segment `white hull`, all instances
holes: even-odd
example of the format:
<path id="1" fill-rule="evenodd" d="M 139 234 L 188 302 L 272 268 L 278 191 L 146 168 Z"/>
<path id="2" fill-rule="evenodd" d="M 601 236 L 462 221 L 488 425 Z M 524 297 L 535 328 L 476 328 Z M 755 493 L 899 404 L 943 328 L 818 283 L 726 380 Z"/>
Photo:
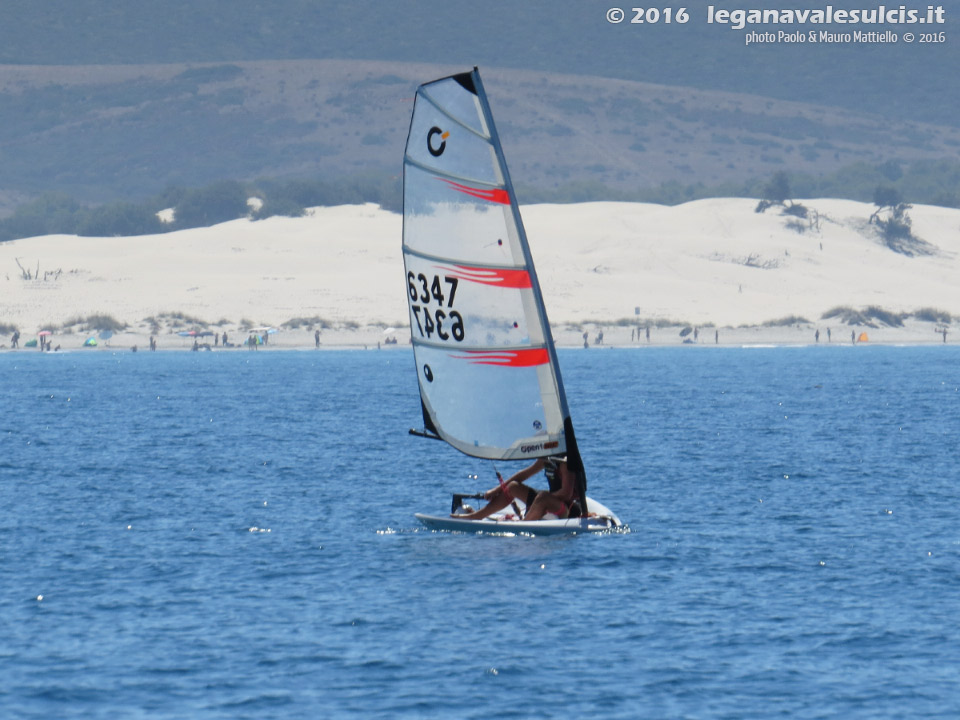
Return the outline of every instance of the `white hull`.
<path id="1" fill-rule="evenodd" d="M 431 530 L 478 533 L 553 535 L 608 531 L 622 527 L 620 520 L 604 505 L 588 497 L 587 500 L 590 516 L 570 519 L 545 519 L 534 521 L 520 521 L 511 511 L 502 511 L 482 520 L 459 519 L 454 516 L 435 516 L 417 513 L 416 518 Z"/>

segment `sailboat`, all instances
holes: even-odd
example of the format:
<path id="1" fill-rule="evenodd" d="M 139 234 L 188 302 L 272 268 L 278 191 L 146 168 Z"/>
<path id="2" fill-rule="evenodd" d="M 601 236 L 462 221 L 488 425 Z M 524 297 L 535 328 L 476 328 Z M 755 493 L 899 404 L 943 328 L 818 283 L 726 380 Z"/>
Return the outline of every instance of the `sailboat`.
<path id="1" fill-rule="evenodd" d="M 415 515 L 425 526 L 437 530 L 503 532 L 540 534 L 600 531 L 622 526 L 619 519 L 607 507 L 586 496 L 586 475 L 578 448 L 541 290 L 497 132 L 478 69 L 418 86 L 405 150 L 403 174 L 403 251 L 412 343 L 420 392 L 424 428 L 410 433 L 441 440 L 468 455 L 500 462 L 565 456 L 569 468 L 576 473 L 580 516 L 522 521 L 522 502 L 482 520 L 423 514 Z M 463 498 L 476 496 L 454 494 L 454 511 Z"/>

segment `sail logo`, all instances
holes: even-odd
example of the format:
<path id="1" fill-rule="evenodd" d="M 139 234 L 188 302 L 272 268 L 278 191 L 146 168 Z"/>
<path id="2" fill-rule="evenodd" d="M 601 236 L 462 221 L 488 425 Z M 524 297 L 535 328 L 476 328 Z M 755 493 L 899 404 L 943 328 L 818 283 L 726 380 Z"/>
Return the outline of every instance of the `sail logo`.
<path id="1" fill-rule="evenodd" d="M 533 444 L 520 446 L 520 451 L 524 454 L 538 451 L 556 449 L 559 445 L 559 441 L 552 441 L 550 442 Z"/>
<path id="2" fill-rule="evenodd" d="M 543 365 L 550 363 L 548 352 L 545 348 L 530 348 L 526 349 L 497 351 L 475 350 L 466 350 L 464 355 L 451 355 L 452 359 L 466 360 L 471 364 L 519 368 Z"/>
<path id="3" fill-rule="evenodd" d="M 474 187 L 455 182 L 444 178 L 437 178 L 445 183 L 453 189 L 459 192 L 478 199 L 501 204 L 510 205 L 510 197 L 507 191 L 502 188 L 493 188 L 487 189 Z"/>
<path id="4" fill-rule="evenodd" d="M 434 126 L 428 131 L 427 138 L 427 148 L 431 155 L 435 157 L 440 157 L 443 153 L 446 147 L 446 140 L 450 135 L 449 131 L 444 132 L 441 128 Z M 434 144 L 434 137 L 440 135 L 440 142 L 435 148 Z"/>
<path id="5" fill-rule="evenodd" d="M 524 269 L 487 268 L 473 268 L 461 265 L 456 265 L 452 267 L 436 266 L 444 271 L 451 277 L 485 285 L 507 288 L 521 289 L 532 288 L 531 279 L 528 271 Z"/>

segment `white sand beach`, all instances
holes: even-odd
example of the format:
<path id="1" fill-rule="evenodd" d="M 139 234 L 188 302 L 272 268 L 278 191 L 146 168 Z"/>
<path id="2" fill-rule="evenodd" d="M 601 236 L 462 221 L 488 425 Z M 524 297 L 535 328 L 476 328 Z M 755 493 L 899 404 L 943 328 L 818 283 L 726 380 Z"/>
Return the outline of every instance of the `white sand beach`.
<path id="1" fill-rule="evenodd" d="M 819 328 L 821 342 L 848 343 L 865 331 L 870 343 L 944 343 L 960 342 L 955 320 L 960 317 L 960 210 L 918 205 L 908 210 L 921 253 L 910 256 L 887 248 L 869 219 L 876 207 L 865 203 L 827 199 L 798 201 L 808 209 L 808 220 L 782 214 L 779 206 L 757 214 L 755 199 L 708 199 L 677 206 L 603 202 L 567 205 L 530 205 L 521 208 L 557 343 L 562 346 L 582 346 L 585 331 L 592 346 L 602 330 L 604 346 L 649 344 L 638 330 L 651 324 L 649 345 L 680 345 L 682 327 L 695 327 L 697 344 L 810 344 Z M 106 315 L 128 327 L 97 346 L 101 349 L 147 349 L 150 335 L 156 336 L 159 349 L 190 349 L 195 339 L 177 334 L 188 330 L 226 332 L 231 343 L 242 343 L 254 327 L 273 327 L 269 348 L 314 348 L 314 329 L 321 329 L 321 347 L 375 348 L 393 337 L 404 348 L 409 338 L 404 275 L 400 247 L 402 217 L 373 205 L 314 208 L 304 218 L 241 219 L 216 226 L 141 237 L 44 236 L 0 243 L 0 326 L 20 329 L 20 348 L 42 330 L 51 330 L 53 347 L 76 349 L 97 332 L 89 327 L 90 316 Z M 954 324 L 907 317 L 902 327 L 820 319 L 838 305 L 860 310 L 874 305 L 894 314 L 933 309 L 953 317 Z M 10 349 L 10 332 L 0 337 L 0 348 Z"/>

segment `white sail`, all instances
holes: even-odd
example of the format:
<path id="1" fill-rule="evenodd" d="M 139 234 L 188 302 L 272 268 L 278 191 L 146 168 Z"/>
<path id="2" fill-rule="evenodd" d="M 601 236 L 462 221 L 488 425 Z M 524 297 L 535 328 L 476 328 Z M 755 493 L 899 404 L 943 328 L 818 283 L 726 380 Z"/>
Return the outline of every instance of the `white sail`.
<path id="1" fill-rule="evenodd" d="M 477 69 L 418 87 L 404 158 L 404 204 L 403 249 L 411 330 L 426 428 L 468 455 L 494 459 L 530 458 L 576 451 L 553 342 L 539 286 L 500 144 Z"/>

